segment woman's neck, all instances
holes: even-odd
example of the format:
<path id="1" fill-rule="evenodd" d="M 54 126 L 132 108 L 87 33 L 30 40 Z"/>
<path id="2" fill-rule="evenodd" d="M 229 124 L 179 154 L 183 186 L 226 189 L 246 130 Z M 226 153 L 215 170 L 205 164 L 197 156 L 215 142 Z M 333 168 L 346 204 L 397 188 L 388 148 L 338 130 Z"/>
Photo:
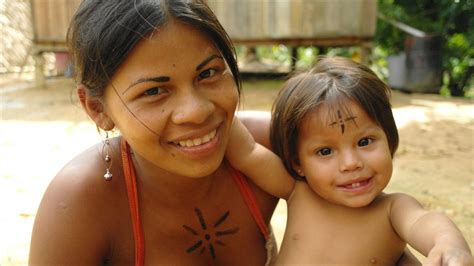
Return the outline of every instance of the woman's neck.
<path id="1" fill-rule="evenodd" d="M 196 178 L 177 175 L 160 168 L 138 155 L 132 153 L 132 158 L 135 168 L 135 172 L 139 189 L 145 196 L 154 198 L 154 201 L 158 201 L 168 205 L 180 205 L 199 202 L 210 195 L 219 180 L 218 176 L 224 175 L 225 167 L 223 164 L 214 172 L 207 176 Z"/>

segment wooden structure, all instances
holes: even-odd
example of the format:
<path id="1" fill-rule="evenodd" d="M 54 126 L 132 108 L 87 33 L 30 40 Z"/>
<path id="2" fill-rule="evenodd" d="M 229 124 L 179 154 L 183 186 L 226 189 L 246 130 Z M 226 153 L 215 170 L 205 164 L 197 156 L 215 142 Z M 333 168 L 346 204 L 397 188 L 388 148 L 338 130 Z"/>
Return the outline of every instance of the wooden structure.
<path id="1" fill-rule="evenodd" d="M 377 0 L 207 0 L 208 5 L 213 9 L 220 21 L 235 43 L 252 46 L 258 45 L 279 43 L 294 47 L 303 46 L 330 47 L 357 46 L 361 47 L 361 59 L 366 62 L 372 46 L 372 42 L 376 27 L 377 11 Z M 44 85 L 42 52 L 61 52 L 66 51 L 65 38 L 70 19 L 82 0 L 31 0 L 31 5 L 34 31 L 33 50 L 36 68 L 36 79 L 39 86 Z"/>
<path id="2" fill-rule="evenodd" d="M 44 61 L 43 52 L 67 52 L 66 39 L 66 35 L 70 20 L 82 0 L 30 0 L 32 17 L 33 35 L 32 53 L 35 63 L 35 79 L 38 86 L 44 86 L 45 80 L 43 71 L 44 67 Z"/>
<path id="3" fill-rule="evenodd" d="M 208 4 L 213 9 L 220 21 L 235 43 L 252 46 L 279 43 L 294 47 L 303 46 L 328 47 L 360 46 L 362 61 L 367 63 L 376 28 L 377 12 L 377 0 L 224 0 L 207 0 Z"/>

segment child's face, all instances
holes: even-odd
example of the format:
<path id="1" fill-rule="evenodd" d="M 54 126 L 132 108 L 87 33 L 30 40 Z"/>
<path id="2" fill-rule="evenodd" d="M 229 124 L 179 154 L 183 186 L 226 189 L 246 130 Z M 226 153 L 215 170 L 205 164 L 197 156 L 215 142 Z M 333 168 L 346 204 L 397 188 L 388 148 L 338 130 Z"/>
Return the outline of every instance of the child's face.
<path id="1" fill-rule="evenodd" d="M 318 195 L 335 204 L 351 207 L 360 207 L 368 205 L 379 195 L 389 182 L 392 172 L 392 160 L 386 136 L 384 132 L 367 114 L 361 107 L 354 102 L 348 100 L 344 103 L 346 107 L 338 111 L 335 106 L 330 109 L 324 104 L 318 107 L 304 118 L 300 124 L 298 151 L 300 165 L 295 166 L 296 170 L 301 170 L 309 185 Z"/>

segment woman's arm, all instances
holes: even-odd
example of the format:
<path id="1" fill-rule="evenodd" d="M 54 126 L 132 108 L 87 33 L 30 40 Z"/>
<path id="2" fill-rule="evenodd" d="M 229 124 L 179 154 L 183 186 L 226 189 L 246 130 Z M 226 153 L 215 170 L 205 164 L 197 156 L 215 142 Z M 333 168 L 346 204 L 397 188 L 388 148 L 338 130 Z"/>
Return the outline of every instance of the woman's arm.
<path id="1" fill-rule="evenodd" d="M 467 243 L 462 234 L 453 222 L 445 214 L 424 210 L 420 203 L 410 196 L 403 194 L 396 194 L 390 212 L 390 218 L 393 226 L 402 239 L 403 239 L 411 246 L 427 257 L 426 263 L 430 265 L 468 265 L 473 265 L 474 261 Z"/>
<path id="2" fill-rule="evenodd" d="M 232 165 L 249 177 L 261 188 L 274 196 L 287 199 L 293 190 L 294 180 L 287 172 L 279 157 L 262 145 L 257 143 L 246 127 L 242 124 L 238 118 L 235 118 L 233 123 L 232 130 L 228 146 L 226 152 L 226 156 Z"/>

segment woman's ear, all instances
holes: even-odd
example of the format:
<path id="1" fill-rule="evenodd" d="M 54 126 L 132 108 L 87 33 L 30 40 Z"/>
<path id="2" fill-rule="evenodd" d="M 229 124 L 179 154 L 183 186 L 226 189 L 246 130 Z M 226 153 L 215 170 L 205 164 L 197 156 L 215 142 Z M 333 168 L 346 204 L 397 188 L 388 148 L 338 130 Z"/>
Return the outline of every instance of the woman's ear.
<path id="1" fill-rule="evenodd" d="M 111 118 L 106 114 L 103 102 L 97 97 L 91 96 L 89 91 L 87 87 L 81 83 L 77 87 L 77 93 L 81 104 L 90 118 L 95 122 L 97 126 L 106 131 L 111 130 L 115 127 L 115 125 Z"/>

